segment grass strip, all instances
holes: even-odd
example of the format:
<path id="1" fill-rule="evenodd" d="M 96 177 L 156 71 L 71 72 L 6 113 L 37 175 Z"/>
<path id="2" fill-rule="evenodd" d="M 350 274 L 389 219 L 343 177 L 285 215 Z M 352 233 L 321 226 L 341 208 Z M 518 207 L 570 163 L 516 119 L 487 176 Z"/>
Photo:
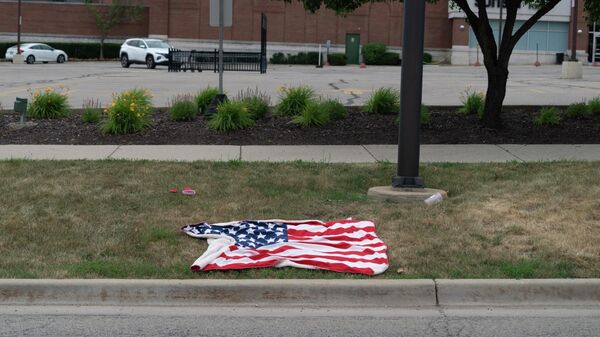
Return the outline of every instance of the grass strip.
<path id="1" fill-rule="evenodd" d="M 509 163 L 497 164 L 426 164 L 420 171 L 428 186 L 449 190 L 450 198 L 438 205 L 382 203 L 368 200 L 365 193 L 369 187 L 389 184 L 396 168 L 389 163 L 363 165 L 296 162 L 288 163 L 208 162 L 183 163 L 138 161 L 34 161 L 13 160 L 0 162 L 0 278 L 356 278 L 361 276 L 294 269 L 264 269 L 240 271 L 199 273 L 189 271 L 189 266 L 206 248 L 206 241 L 189 238 L 178 231 L 181 226 L 189 223 L 271 218 L 332 220 L 349 217 L 374 220 L 378 226 L 378 233 L 389 246 L 390 269 L 379 278 L 543 278 L 600 277 L 600 162 Z M 198 196 L 190 197 L 168 193 L 169 188 L 196 188 Z"/>

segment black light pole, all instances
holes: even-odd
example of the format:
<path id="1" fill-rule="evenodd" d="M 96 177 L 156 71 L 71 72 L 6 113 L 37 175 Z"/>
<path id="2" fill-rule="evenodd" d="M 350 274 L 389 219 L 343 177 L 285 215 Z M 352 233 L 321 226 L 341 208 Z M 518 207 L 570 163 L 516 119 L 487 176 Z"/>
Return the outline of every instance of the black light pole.
<path id="1" fill-rule="evenodd" d="M 404 188 L 424 188 L 424 181 L 419 175 L 420 145 L 420 111 L 422 98 L 423 61 L 425 9 L 425 0 L 406 0 L 404 4 L 404 18 L 401 81 L 401 106 L 400 113 L 398 154 L 397 175 L 392 178 L 392 186 Z"/>
<path id="2" fill-rule="evenodd" d="M 573 0 L 574 2 L 573 6 L 572 21 L 572 43 L 571 56 L 570 61 L 577 61 L 576 53 L 577 37 L 577 26 L 578 4 L 579 0 Z"/>
<path id="3" fill-rule="evenodd" d="M 17 25 L 18 23 L 18 30 L 17 28 L 18 33 L 17 40 L 17 54 L 21 54 L 20 49 L 21 25 L 22 21 L 21 16 L 21 0 L 19 0 L 18 3 L 18 19 Z"/>

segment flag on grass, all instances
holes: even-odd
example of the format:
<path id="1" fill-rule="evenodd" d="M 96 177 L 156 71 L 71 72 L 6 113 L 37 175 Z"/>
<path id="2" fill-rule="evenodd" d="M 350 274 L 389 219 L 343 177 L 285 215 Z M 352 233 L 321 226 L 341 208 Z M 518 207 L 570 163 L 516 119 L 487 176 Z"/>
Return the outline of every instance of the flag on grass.
<path id="1" fill-rule="evenodd" d="M 328 222 L 323 222 L 316 220 L 295 221 L 279 220 L 260 220 L 256 221 L 238 221 L 226 223 L 211 224 L 203 223 L 184 226 L 181 231 L 193 237 L 207 239 L 209 246 L 205 253 L 192 264 L 192 270 L 220 270 L 271 267 L 293 267 L 365 274 L 372 275 L 383 273 L 388 267 L 387 246 L 375 233 L 375 224 L 371 221 L 344 220 Z"/>

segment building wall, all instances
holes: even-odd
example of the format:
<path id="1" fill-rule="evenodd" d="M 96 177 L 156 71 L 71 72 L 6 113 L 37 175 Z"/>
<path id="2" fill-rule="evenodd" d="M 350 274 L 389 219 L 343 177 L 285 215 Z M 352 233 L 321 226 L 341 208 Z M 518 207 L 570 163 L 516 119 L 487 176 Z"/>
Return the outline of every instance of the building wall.
<path id="1" fill-rule="evenodd" d="M 286 3 L 282 1 L 264 0 L 234 0 L 234 26 L 225 29 L 225 39 L 243 41 L 260 39 L 260 17 L 263 12 L 268 16 L 268 40 L 273 42 L 296 43 L 325 43 L 328 39 L 334 44 L 343 44 L 347 33 L 360 34 L 361 43 L 380 42 L 390 46 L 402 46 L 402 27 L 403 5 L 397 2 L 367 4 L 345 17 L 338 16 L 333 11 L 322 9 L 315 13 L 306 12 L 300 2 Z M 209 26 L 209 0 L 144 0 L 147 8 L 141 21 L 134 23 L 126 23 L 115 28 L 109 35 L 123 37 L 156 36 L 165 38 L 210 40 L 218 38 L 218 29 Z M 75 3 L 37 2 L 23 2 L 22 8 L 23 18 L 23 34 L 40 34 L 68 36 L 95 36 L 97 32 L 93 19 L 88 13 L 84 5 Z M 434 5 L 428 4 L 427 13 L 425 45 L 428 48 L 451 48 L 451 22 L 447 16 L 447 0 L 442 0 Z M 16 31 L 17 1 L 1 1 L 0 6 L 0 32 L 8 33 Z M 111 0 L 101 0 L 102 4 Z"/>
<path id="2" fill-rule="evenodd" d="M 71 3 L 62 3 L 22 2 L 22 33 L 25 35 L 47 35 L 70 36 L 98 36 L 98 31 L 94 19 L 83 4 Z M 148 20 L 148 10 L 145 9 L 141 19 L 134 23 L 130 22 L 126 22 L 116 27 L 109 35 L 121 37 L 130 36 L 146 36 L 148 32 L 149 21 Z M 17 2 L 0 2 L 0 32 L 17 32 L 17 17 L 18 9 Z"/>

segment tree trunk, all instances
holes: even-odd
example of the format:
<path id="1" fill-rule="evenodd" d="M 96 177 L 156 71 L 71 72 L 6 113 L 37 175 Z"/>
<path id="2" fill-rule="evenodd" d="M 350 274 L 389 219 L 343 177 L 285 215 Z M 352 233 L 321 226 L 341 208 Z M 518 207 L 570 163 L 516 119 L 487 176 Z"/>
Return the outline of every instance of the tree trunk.
<path id="1" fill-rule="evenodd" d="M 508 76 L 508 65 L 496 64 L 491 65 L 486 65 L 488 80 L 488 86 L 483 117 L 483 122 L 486 127 L 497 129 L 502 127 L 501 115 L 502 111 L 503 103 L 506 93 L 506 88 Z"/>
<path id="2" fill-rule="evenodd" d="M 100 40 L 100 60 L 103 61 L 104 59 L 103 49 L 104 45 L 104 40 L 106 39 L 102 38 Z"/>

